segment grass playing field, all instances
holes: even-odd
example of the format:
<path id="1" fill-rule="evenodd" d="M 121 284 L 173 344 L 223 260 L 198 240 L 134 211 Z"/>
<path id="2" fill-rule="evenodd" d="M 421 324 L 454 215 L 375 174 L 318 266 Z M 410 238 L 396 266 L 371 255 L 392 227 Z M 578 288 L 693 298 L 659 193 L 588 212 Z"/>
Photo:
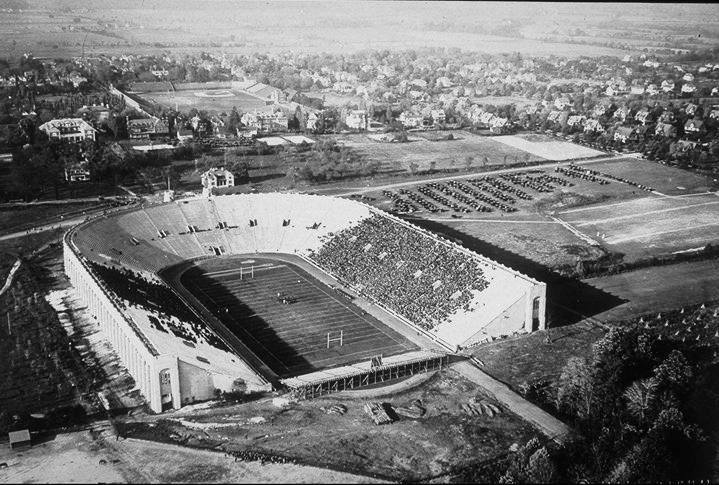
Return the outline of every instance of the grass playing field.
<path id="1" fill-rule="evenodd" d="M 381 161 L 384 170 L 408 170 L 410 163 L 415 162 L 419 170 L 427 170 L 434 161 L 437 169 L 450 168 L 465 168 L 467 157 L 472 157 L 472 167 L 491 166 L 501 167 L 505 164 L 511 164 L 541 160 L 541 157 L 532 155 L 520 149 L 499 142 L 492 137 L 482 136 L 465 131 L 453 131 L 454 140 L 442 141 L 430 141 L 422 137 L 410 134 L 408 143 L 383 143 L 372 140 L 364 134 L 351 134 L 334 136 L 338 142 L 353 149 L 368 158 Z"/>
<path id="2" fill-rule="evenodd" d="M 186 90 L 171 92 L 154 92 L 142 94 L 141 97 L 151 102 L 174 108 L 175 106 L 182 111 L 188 111 L 193 108 L 217 114 L 224 113 L 229 114 L 234 106 L 241 112 L 246 112 L 256 110 L 260 111 L 269 110 L 264 101 L 244 93 L 221 89 L 217 90 L 198 91 Z"/>
<path id="3" fill-rule="evenodd" d="M 353 363 L 380 354 L 386 356 L 413 350 L 416 346 L 318 281 L 305 271 L 288 263 L 262 259 L 241 258 L 206 260 L 182 274 L 181 283 L 236 336 L 249 347 L 280 377 L 288 377 L 315 370 Z M 278 293 L 295 301 L 285 304 L 277 297 Z M 244 276 L 240 280 L 239 267 L 243 267 Z M 328 331 L 332 340 L 327 348 Z M 337 340 L 340 336 L 342 330 L 342 346 Z M 254 278 L 250 275 L 254 266 Z"/>

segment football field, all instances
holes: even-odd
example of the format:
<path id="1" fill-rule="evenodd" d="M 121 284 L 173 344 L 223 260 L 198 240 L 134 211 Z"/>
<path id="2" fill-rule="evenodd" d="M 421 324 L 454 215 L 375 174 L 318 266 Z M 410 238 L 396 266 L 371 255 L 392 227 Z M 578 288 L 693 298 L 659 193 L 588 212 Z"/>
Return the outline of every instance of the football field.
<path id="1" fill-rule="evenodd" d="M 378 354 L 388 356 L 416 349 L 415 345 L 356 306 L 349 300 L 317 280 L 304 270 L 288 263 L 265 259 L 244 257 L 240 258 L 210 260 L 199 263 L 181 276 L 181 283 L 236 336 L 246 345 L 281 378 L 369 359 Z M 330 337 L 329 348 L 327 341 L 328 332 Z"/>

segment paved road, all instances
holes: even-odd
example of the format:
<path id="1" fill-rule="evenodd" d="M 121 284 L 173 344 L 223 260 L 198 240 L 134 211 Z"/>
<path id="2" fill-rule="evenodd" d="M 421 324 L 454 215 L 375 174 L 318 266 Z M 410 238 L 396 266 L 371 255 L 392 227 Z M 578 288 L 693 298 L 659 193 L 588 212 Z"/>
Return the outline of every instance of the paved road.
<path id="1" fill-rule="evenodd" d="M 23 237 L 38 233 L 63 227 L 73 226 L 85 220 L 87 216 L 83 216 L 75 218 L 63 220 L 39 226 L 32 231 L 24 230 L 0 236 L 0 241 Z"/>
<path id="2" fill-rule="evenodd" d="M 554 417 L 537 406 L 529 402 L 510 389 L 509 387 L 486 374 L 469 361 L 461 361 L 453 364 L 453 368 L 471 381 L 484 389 L 510 410 L 532 424 L 551 439 L 561 444 L 565 443 L 570 440 L 573 433 L 572 429 L 561 421 Z"/>

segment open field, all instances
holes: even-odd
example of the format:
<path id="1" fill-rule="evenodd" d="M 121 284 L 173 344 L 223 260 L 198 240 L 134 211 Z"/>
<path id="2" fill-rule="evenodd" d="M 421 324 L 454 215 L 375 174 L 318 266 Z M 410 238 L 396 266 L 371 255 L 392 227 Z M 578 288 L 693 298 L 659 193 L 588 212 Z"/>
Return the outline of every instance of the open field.
<path id="1" fill-rule="evenodd" d="M 594 205 L 579 209 L 573 209 L 560 213 L 560 217 L 591 237 L 600 237 L 604 244 L 626 254 L 628 260 L 655 255 L 702 247 L 708 243 L 715 243 L 719 241 L 719 197 L 713 194 L 706 194 L 687 197 L 667 197 L 651 196 L 622 202 Z"/>
<path id="2" fill-rule="evenodd" d="M 466 166 L 467 157 L 473 157 L 472 167 L 483 166 L 485 157 L 487 158 L 486 166 L 502 166 L 505 162 L 506 155 L 506 164 L 541 160 L 541 157 L 531 156 L 522 150 L 497 142 L 494 138 L 484 137 L 464 131 L 453 131 L 454 140 L 440 141 L 429 141 L 422 137 L 410 135 L 408 143 L 382 143 L 374 141 L 362 134 L 354 135 L 337 135 L 333 137 L 340 143 L 352 148 L 369 158 L 379 160 L 386 169 L 396 169 L 407 170 L 411 162 L 415 162 L 420 170 L 426 170 L 430 168 L 430 163 L 435 161 L 437 169 L 454 167 L 461 168 Z"/>
<path id="3" fill-rule="evenodd" d="M 695 172 L 684 170 L 639 158 L 629 157 L 628 158 L 606 162 L 593 163 L 590 168 L 608 174 L 625 178 L 651 187 L 662 194 L 671 195 L 682 195 L 694 193 L 705 192 L 712 188 L 717 189 L 719 185 L 712 182 L 711 178 L 700 175 Z"/>
<path id="4" fill-rule="evenodd" d="M 569 142 L 561 141 L 542 135 L 533 134 L 531 135 L 510 135 L 493 137 L 496 141 L 532 154 L 536 157 L 552 160 L 568 160 L 580 158 L 586 158 L 599 156 L 604 154 L 603 152 Z"/>
<path id="5" fill-rule="evenodd" d="M 195 5 L 174 4 L 174 9 L 163 9 L 136 0 L 119 7 L 111 1 L 102 1 L 89 5 L 74 1 L 63 2 L 76 10 L 67 12 L 54 7 L 50 18 L 47 4 L 31 0 L 31 9 L 19 14 L 4 15 L 0 27 L 0 49 L 7 50 L 14 47 L 19 53 L 31 51 L 37 55 L 80 55 L 84 36 L 83 28 L 94 31 L 85 42 L 85 53 L 124 53 L 131 49 L 135 53 L 164 52 L 171 49 L 205 51 L 213 44 L 228 54 L 262 51 L 279 52 L 298 48 L 310 52 L 350 52 L 369 48 L 386 49 L 429 47 L 472 49 L 490 53 L 521 52 L 525 55 L 624 55 L 620 49 L 490 35 L 487 31 L 493 22 L 498 23 L 506 14 L 475 6 L 448 6 L 422 9 L 392 6 L 344 6 L 340 9 L 329 8 L 326 2 L 268 10 L 263 2 L 246 2 L 241 9 L 228 7 L 224 1 L 213 8 Z M 453 19 L 486 18 L 487 29 L 480 28 L 453 30 L 434 30 L 430 24 L 442 15 Z M 305 23 L 304 18 L 314 19 L 312 23 Z M 314 25 L 324 25 L 318 30 Z"/>
<path id="6" fill-rule="evenodd" d="M 217 114 L 224 113 L 229 114 L 234 106 L 241 112 L 269 109 L 264 101 L 245 93 L 223 89 L 218 90 L 197 91 L 153 92 L 140 94 L 139 96 L 151 102 L 174 108 L 175 106 L 182 111 L 188 111 L 193 108 Z"/>
<path id="7" fill-rule="evenodd" d="M 239 338 L 247 345 L 280 377 L 290 377 L 298 374 L 368 359 L 380 353 L 387 356 L 415 349 L 416 346 L 324 285 L 296 266 L 263 259 L 234 258 L 206 261 L 183 274 L 181 282 L 189 290 Z M 333 341 L 327 349 L 327 333 L 332 332 L 331 339 L 339 338 L 339 330 L 343 330 L 343 345 Z M 297 301 L 287 304 L 278 301 L 278 293 Z M 245 276 L 240 280 L 238 270 L 242 266 Z M 248 275 L 254 265 L 254 279 Z"/>
<path id="8" fill-rule="evenodd" d="M 688 262 L 648 268 L 612 275 L 598 277 L 583 280 L 588 284 L 628 301 L 605 312 L 592 315 L 596 318 L 606 321 L 620 320 L 648 312 L 673 310 L 685 305 L 698 304 L 719 300 L 719 259 L 711 259 L 703 261 Z"/>
<path id="9" fill-rule="evenodd" d="M 126 423 L 128 435 L 207 448 L 219 446 L 221 450 L 251 450 L 293 458 L 299 462 L 396 481 L 403 480 L 426 482 L 433 477 L 444 474 L 461 479 L 462 468 L 502 458 L 513 443 L 522 443 L 536 434 L 532 427 L 507 410 L 493 416 L 484 415 L 470 416 L 460 407 L 475 398 L 486 398 L 478 387 L 449 367 L 415 387 L 372 399 L 395 406 L 407 406 L 418 398 L 427 412 L 421 418 L 400 417 L 398 421 L 385 426 L 375 426 L 362 408 L 367 399 L 361 393 L 355 398 L 352 392 L 344 392 L 316 399 L 300 401 L 284 409 L 275 408 L 268 399 L 237 405 L 192 412 L 191 417 L 182 413 L 176 417 L 151 418 L 154 428 L 142 423 Z M 322 410 L 334 405 L 344 405 L 348 409 L 345 415 L 327 414 Z M 248 419 L 262 417 L 265 421 L 249 424 Z M 493 475 L 483 475 L 486 481 L 497 480 Z"/>

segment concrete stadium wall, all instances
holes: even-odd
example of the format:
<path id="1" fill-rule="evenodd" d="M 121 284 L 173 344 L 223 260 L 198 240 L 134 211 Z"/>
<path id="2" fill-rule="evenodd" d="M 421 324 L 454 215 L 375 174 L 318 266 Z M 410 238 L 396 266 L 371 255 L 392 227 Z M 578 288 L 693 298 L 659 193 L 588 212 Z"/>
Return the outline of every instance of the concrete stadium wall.
<path id="1" fill-rule="evenodd" d="M 157 351 L 140 333 L 133 328 L 133 324 L 126 318 L 113 301 L 109 293 L 105 291 L 86 265 L 65 240 L 63 247 L 65 271 L 82 302 L 86 305 L 90 313 L 96 320 L 99 328 L 118 354 L 123 364 L 129 371 L 153 411 L 160 412 L 162 407 L 161 403 L 159 369 L 170 368 L 170 375 L 178 376 L 177 363 L 167 359 L 161 359 Z M 179 380 L 175 379 L 171 388 L 179 390 Z M 179 402 L 180 397 L 179 392 L 173 398 L 173 402 Z"/>

